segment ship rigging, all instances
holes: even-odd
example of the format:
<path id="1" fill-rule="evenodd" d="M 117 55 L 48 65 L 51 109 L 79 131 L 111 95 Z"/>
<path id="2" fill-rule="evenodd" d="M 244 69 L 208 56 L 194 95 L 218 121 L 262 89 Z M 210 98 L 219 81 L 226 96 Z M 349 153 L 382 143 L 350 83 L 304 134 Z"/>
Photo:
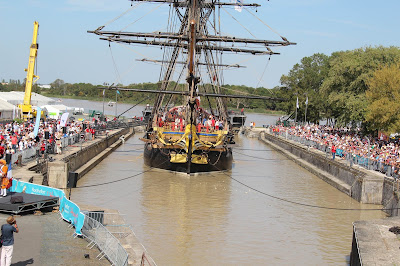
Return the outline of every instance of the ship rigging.
<path id="1" fill-rule="evenodd" d="M 114 31 L 104 31 L 104 25 L 88 33 L 99 35 L 101 39 L 111 43 L 128 44 L 142 44 L 152 46 L 160 46 L 164 51 L 163 60 L 156 60 L 142 59 L 142 61 L 152 61 L 162 65 L 158 90 L 136 90 L 118 87 L 108 87 L 111 89 L 152 92 L 157 94 L 148 122 L 145 136 L 141 139 L 145 142 L 144 153 L 144 161 L 148 166 L 189 173 L 229 170 L 232 166 L 232 149 L 230 144 L 234 143 L 232 126 L 229 122 L 226 104 L 226 98 L 248 98 L 270 100 L 284 100 L 279 98 L 244 95 L 226 95 L 222 89 L 222 73 L 224 69 L 231 67 L 243 67 L 237 64 L 229 65 L 222 63 L 222 53 L 236 53 L 258 55 L 275 55 L 280 54 L 272 51 L 270 47 L 295 45 L 282 36 L 280 41 L 240 38 L 222 35 L 219 14 L 221 7 L 258 8 L 258 4 L 249 4 L 237 2 L 233 3 L 218 1 L 192 0 L 130 0 L 134 2 L 142 2 L 165 3 L 170 5 L 170 12 L 179 23 L 172 23 L 169 19 L 166 31 L 158 31 L 150 33 Z M 186 86 L 182 89 L 179 83 L 186 69 Z M 178 96 L 183 98 L 181 106 L 173 104 Z M 178 82 L 171 82 L 174 75 L 179 75 Z M 202 105 L 201 97 L 206 99 L 207 107 Z M 177 70 L 180 65 L 181 71 Z M 200 68 L 205 68 L 205 72 Z"/>

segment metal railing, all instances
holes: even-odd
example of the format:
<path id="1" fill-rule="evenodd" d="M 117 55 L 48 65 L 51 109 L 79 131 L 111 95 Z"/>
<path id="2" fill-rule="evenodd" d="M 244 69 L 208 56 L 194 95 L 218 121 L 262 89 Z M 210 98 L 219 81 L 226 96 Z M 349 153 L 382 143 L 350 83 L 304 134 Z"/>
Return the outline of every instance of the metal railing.
<path id="1" fill-rule="evenodd" d="M 142 252 L 142 258 L 141 265 L 146 265 L 155 266 L 157 265 L 153 259 L 149 256 L 145 256 L 147 252 L 145 248 L 138 240 L 131 226 L 127 224 L 122 224 L 124 220 L 119 213 L 104 213 L 104 211 L 83 211 L 85 217 L 89 217 L 88 223 L 95 223 L 92 221 L 95 221 L 103 226 L 107 230 L 109 234 L 113 235 L 117 241 L 124 241 L 124 243 L 130 244 L 132 243 L 137 246 L 135 252 Z M 98 246 L 100 250 L 100 247 L 104 248 L 109 253 L 114 254 L 113 249 L 115 249 L 115 243 L 109 241 L 107 245 L 111 243 L 110 247 L 105 247 L 103 245 Z M 94 246 L 93 236 L 89 235 L 88 239 L 92 242 L 88 244 Z M 119 259 L 122 255 L 121 250 L 116 253 Z M 104 234 L 99 234 L 102 235 L 101 239 L 109 239 L 109 237 L 105 237 Z M 137 244 L 140 244 L 142 250 L 138 249 Z M 135 257 L 134 260 L 139 260 L 139 258 Z M 82 230 L 84 233 L 85 224 Z M 121 261 L 121 259 L 118 260 Z"/>
<path id="2" fill-rule="evenodd" d="M 11 162 L 12 164 L 16 163 L 20 156 L 21 154 L 22 158 L 22 163 L 25 163 L 34 160 L 36 156 L 36 152 L 37 148 L 36 147 L 32 147 L 30 148 L 16 151 L 11 157 Z"/>
<path id="3" fill-rule="evenodd" d="M 85 219 L 84 224 L 82 228 L 82 234 L 90 241 L 88 245 L 91 249 L 96 245 L 100 251 L 100 253 L 97 257 L 99 260 L 105 257 L 114 265 L 128 265 L 128 254 L 126 250 L 122 246 L 118 239 L 100 222 L 89 216 L 89 212 L 81 212 L 85 214 Z"/>
<path id="4" fill-rule="evenodd" d="M 372 170 L 380 172 L 384 174 L 389 177 L 392 177 L 396 179 L 400 179 L 400 168 L 396 166 L 385 163 L 384 161 L 373 159 L 348 152 L 342 149 L 336 149 L 336 156 L 343 159 L 349 166 L 358 165 L 368 170 Z M 322 144 L 316 141 L 310 140 L 304 137 L 288 134 L 287 131 L 282 131 L 278 132 L 272 132 L 273 135 L 297 142 L 306 146 L 309 148 L 311 147 L 321 151 L 325 153 L 325 157 L 333 156 L 330 147 L 330 146 Z"/>

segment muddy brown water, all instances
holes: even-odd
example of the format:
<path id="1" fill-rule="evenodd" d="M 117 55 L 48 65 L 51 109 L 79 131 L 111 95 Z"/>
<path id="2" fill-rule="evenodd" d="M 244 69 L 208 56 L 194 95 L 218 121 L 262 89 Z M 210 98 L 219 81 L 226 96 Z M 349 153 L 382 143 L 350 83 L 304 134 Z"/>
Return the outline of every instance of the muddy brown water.
<path id="1" fill-rule="evenodd" d="M 75 202 L 117 209 L 124 215 L 126 222 L 132 226 L 137 236 L 158 265 L 322 265 L 326 264 L 341 265 L 348 265 L 352 236 L 352 221 L 382 218 L 386 215 L 380 211 L 343 211 L 301 206 L 293 203 L 340 208 L 366 209 L 377 208 L 381 206 L 361 204 L 337 190 L 256 139 L 249 139 L 242 135 L 237 137 L 237 146 L 234 150 L 234 167 L 231 171 L 223 173 L 214 173 L 192 176 L 151 169 L 143 165 L 141 134 L 137 134 L 87 174 L 78 182 L 78 186 L 94 185 L 114 181 L 114 183 L 73 190 L 71 199 Z M 257 123 L 271 123 L 276 117 L 261 115 L 250 116 L 248 123 L 253 120 Z"/>

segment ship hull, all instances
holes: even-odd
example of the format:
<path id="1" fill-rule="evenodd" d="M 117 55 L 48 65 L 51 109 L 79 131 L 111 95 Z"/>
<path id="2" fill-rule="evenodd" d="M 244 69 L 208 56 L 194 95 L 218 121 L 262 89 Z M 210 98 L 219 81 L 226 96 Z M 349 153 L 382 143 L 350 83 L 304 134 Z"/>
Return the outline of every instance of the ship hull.
<path id="1" fill-rule="evenodd" d="M 144 160 L 145 164 L 151 167 L 173 171 L 179 172 L 188 173 L 188 163 L 174 163 L 170 162 L 169 149 L 159 148 L 154 148 L 149 144 L 145 144 L 144 153 Z M 190 173 L 197 173 L 230 170 L 232 167 L 233 156 L 232 155 L 232 151 L 229 147 L 228 150 L 223 152 L 215 151 L 208 151 L 208 164 L 199 164 L 191 163 L 190 168 Z"/>

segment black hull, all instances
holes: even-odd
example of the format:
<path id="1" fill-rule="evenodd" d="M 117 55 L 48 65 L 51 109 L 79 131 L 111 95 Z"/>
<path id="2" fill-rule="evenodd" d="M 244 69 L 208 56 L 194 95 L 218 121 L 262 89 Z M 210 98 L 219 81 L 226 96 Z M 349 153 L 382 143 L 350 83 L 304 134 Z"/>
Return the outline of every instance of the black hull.
<path id="1" fill-rule="evenodd" d="M 145 164 L 151 167 L 173 171 L 178 172 L 188 173 L 188 163 L 170 163 L 169 149 L 152 148 L 151 144 L 145 144 L 144 153 L 144 160 Z M 197 173 L 217 171 L 230 170 L 232 167 L 233 156 L 232 155 L 232 151 L 229 147 L 228 151 L 222 152 L 216 151 L 212 151 L 208 152 L 209 164 L 196 164 L 192 163 L 190 167 L 190 173 Z"/>

